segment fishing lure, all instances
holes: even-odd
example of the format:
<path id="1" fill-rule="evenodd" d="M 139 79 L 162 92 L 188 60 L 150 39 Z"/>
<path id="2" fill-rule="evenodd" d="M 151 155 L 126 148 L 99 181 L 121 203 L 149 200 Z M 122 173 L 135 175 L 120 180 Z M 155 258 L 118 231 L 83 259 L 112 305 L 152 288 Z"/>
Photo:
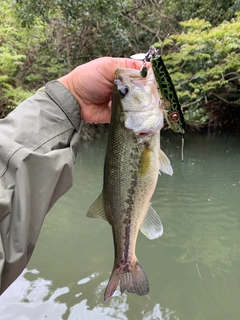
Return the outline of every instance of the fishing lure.
<path id="1" fill-rule="evenodd" d="M 146 77 L 147 75 L 146 61 L 150 61 L 153 70 L 161 100 L 163 101 L 164 107 L 164 112 L 165 118 L 168 124 L 173 131 L 179 133 L 184 133 L 185 129 L 185 123 L 183 114 L 181 108 L 174 85 L 166 67 L 161 56 L 156 48 L 150 47 L 149 51 L 145 54 L 141 54 L 143 53 L 132 55 L 131 58 L 143 61 L 143 65 L 140 71 L 142 76 L 142 77 Z"/>

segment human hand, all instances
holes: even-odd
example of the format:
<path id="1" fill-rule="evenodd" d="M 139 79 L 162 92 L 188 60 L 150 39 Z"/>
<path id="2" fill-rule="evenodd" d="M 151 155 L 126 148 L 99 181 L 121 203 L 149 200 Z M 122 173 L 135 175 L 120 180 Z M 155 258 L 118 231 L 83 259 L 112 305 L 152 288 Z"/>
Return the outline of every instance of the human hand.
<path id="1" fill-rule="evenodd" d="M 119 58 L 103 57 L 79 66 L 68 74 L 58 79 L 75 97 L 81 107 L 81 118 L 87 123 L 110 123 L 111 111 L 109 106 L 115 77 L 114 73 L 117 68 L 129 68 L 140 69 L 142 66 L 142 62 L 131 59 L 123 58 Z"/>

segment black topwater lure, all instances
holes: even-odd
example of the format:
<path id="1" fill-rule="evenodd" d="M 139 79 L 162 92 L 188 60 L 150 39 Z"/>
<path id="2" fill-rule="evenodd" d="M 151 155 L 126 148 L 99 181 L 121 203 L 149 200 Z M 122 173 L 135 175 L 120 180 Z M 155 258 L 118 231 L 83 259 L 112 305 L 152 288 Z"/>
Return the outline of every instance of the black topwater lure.
<path id="1" fill-rule="evenodd" d="M 164 112 L 165 118 L 168 124 L 173 131 L 177 133 L 184 133 L 185 129 L 185 123 L 183 115 L 176 91 L 171 78 L 161 56 L 158 52 L 158 50 L 151 46 L 149 50 L 146 54 L 138 54 L 131 56 L 131 58 L 143 61 L 143 65 L 140 71 L 143 78 L 147 76 L 146 60 L 151 62 L 151 63 L 154 74 L 158 88 L 159 95 L 164 105 Z"/>

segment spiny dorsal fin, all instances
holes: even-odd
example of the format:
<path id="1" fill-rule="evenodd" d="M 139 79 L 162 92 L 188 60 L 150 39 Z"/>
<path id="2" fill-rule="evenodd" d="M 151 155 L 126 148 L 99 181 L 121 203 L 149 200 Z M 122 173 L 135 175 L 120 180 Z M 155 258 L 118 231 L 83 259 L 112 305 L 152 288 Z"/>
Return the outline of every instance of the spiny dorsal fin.
<path id="1" fill-rule="evenodd" d="M 159 170 L 163 172 L 164 173 L 171 175 L 173 174 L 173 170 L 171 165 L 170 162 L 170 161 L 163 151 L 160 148 L 159 157 L 159 163 L 160 165 Z"/>
<path id="2" fill-rule="evenodd" d="M 104 204 L 103 194 L 102 192 L 99 196 L 91 206 L 87 212 L 87 217 L 107 221 L 107 219 L 105 211 Z"/>
<path id="3" fill-rule="evenodd" d="M 150 239 L 155 239 L 159 237 L 163 234 L 163 226 L 159 217 L 155 210 L 149 204 L 149 208 L 146 216 L 142 224 L 140 229 L 145 236 Z"/>

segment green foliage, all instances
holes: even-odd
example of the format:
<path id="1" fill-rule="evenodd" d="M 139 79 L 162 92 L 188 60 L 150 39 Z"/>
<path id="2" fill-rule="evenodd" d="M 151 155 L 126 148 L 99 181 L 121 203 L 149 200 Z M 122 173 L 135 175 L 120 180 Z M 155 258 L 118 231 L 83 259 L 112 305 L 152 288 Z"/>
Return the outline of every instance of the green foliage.
<path id="1" fill-rule="evenodd" d="M 21 40 L 22 36 L 18 28 L 14 24 L 14 19 L 8 6 L 8 1 L 4 1 L 1 5 L 0 16 L 1 21 L 0 32 L 0 40 L 1 44 L 0 51 L 0 88 L 1 100 L 0 105 L 5 104 L 9 106 L 9 107 L 17 105 L 21 100 L 30 95 L 30 93 L 20 88 L 14 92 L 14 90 L 19 84 L 18 73 L 21 68 L 26 60 L 26 56 L 21 49 Z"/>
<path id="2" fill-rule="evenodd" d="M 216 27 L 212 27 L 210 23 L 204 20 L 196 19 L 192 19 L 181 23 L 185 31 L 180 34 L 170 36 L 165 46 L 168 46 L 169 53 L 164 60 L 176 86 L 177 92 L 185 112 L 185 116 L 187 120 L 201 123 L 208 121 L 208 112 L 206 107 L 214 100 L 233 108 L 240 108 L 239 92 L 240 88 L 240 61 L 239 57 L 240 47 L 240 13 L 237 17 L 229 22 L 225 21 Z"/>
<path id="3" fill-rule="evenodd" d="M 1 97 L 0 106 L 15 106 L 20 101 L 50 80 L 55 79 L 68 72 L 78 65 L 100 56 L 129 56 L 134 53 L 141 52 L 146 52 L 153 42 L 160 46 L 162 41 L 169 32 L 173 34 L 164 43 L 165 63 L 174 81 L 181 102 L 185 111 L 186 120 L 204 124 L 212 115 L 212 109 L 209 105 L 219 105 L 224 106 L 221 110 L 216 108 L 217 112 L 226 115 L 226 106 L 240 110 L 239 85 L 239 76 L 240 72 L 239 61 L 240 45 L 239 34 L 239 16 L 232 19 L 236 9 L 240 9 L 240 0 L 208 0 L 204 2 L 197 0 L 162 1 L 154 0 L 125 0 L 121 1 L 101 0 L 53 0 L 43 1 L 21 0 L 3 0 L 0 9 L 0 91 Z M 178 24 L 180 20 L 188 19 L 190 17 L 199 17 L 182 22 Z"/>
<path id="4" fill-rule="evenodd" d="M 47 24 L 46 26 L 53 31 L 53 36 L 61 46 L 58 51 L 61 55 L 61 59 L 65 62 L 69 68 L 81 63 L 102 55 L 117 56 L 129 55 L 135 52 L 146 50 L 149 44 L 161 39 L 160 36 L 164 37 L 164 33 L 160 34 L 161 14 L 161 6 L 158 1 L 126 0 L 122 1 L 100 0 L 83 0 L 79 1 L 57 0 L 41 1 L 37 2 L 30 0 L 17 0 L 14 4 L 15 13 L 22 26 L 32 27 L 40 19 Z"/>
<path id="5" fill-rule="evenodd" d="M 0 50 L 0 88 L 1 94 L 3 98 L 10 108 L 16 106 L 23 100 L 32 94 L 28 91 L 24 91 L 21 87 L 13 87 L 15 84 L 15 79 L 17 72 L 19 68 L 23 63 L 26 58 L 25 55 L 18 54 L 14 54 L 9 52 L 9 48 L 2 47 Z"/>
<path id="6" fill-rule="evenodd" d="M 7 99 L 8 103 L 8 107 L 11 109 L 15 108 L 18 105 L 24 100 L 28 98 L 28 97 L 32 95 L 32 92 L 27 92 L 29 91 L 24 90 L 20 87 L 16 88 L 10 85 L 5 83 L 4 88 L 4 97 Z"/>
<path id="7" fill-rule="evenodd" d="M 54 51 L 56 45 L 52 39 L 52 32 L 45 28 L 42 22 L 38 19 L 35 20 L 35 24 L 30 29 L 21 27 L 16 18 L 10 6 L 11 0 L 6 0 L 1 2 L 0 15 L 1 22 L 0 29 L 0 94 L 1 96 L 0 107 L 7 106 L 10 108 L 17 106 L 20 102 L 30 95 L 37 89 L 48 81 L 62 75 L 65 71 L 64 67 L 64 63 L 59 62 Z"/>
<path id="8" fill-rule="evenodd" d="M 203 0 L 205 1 L 199 0 L 180 0 L 176 1 L 172 0 L 165 0 L 165 5 L 164 10 L 166 14 L 172 16 L 172 21 L 177 28 L 176 22 L 184 21 L 197 18 L 201 20 L 203 19 L 208 21 L 214 26 L 215 26 L 221 23 L 225 20 L 231 20 L 235 15 L 236 11 L 240 11 L 240 0 Z"/>

